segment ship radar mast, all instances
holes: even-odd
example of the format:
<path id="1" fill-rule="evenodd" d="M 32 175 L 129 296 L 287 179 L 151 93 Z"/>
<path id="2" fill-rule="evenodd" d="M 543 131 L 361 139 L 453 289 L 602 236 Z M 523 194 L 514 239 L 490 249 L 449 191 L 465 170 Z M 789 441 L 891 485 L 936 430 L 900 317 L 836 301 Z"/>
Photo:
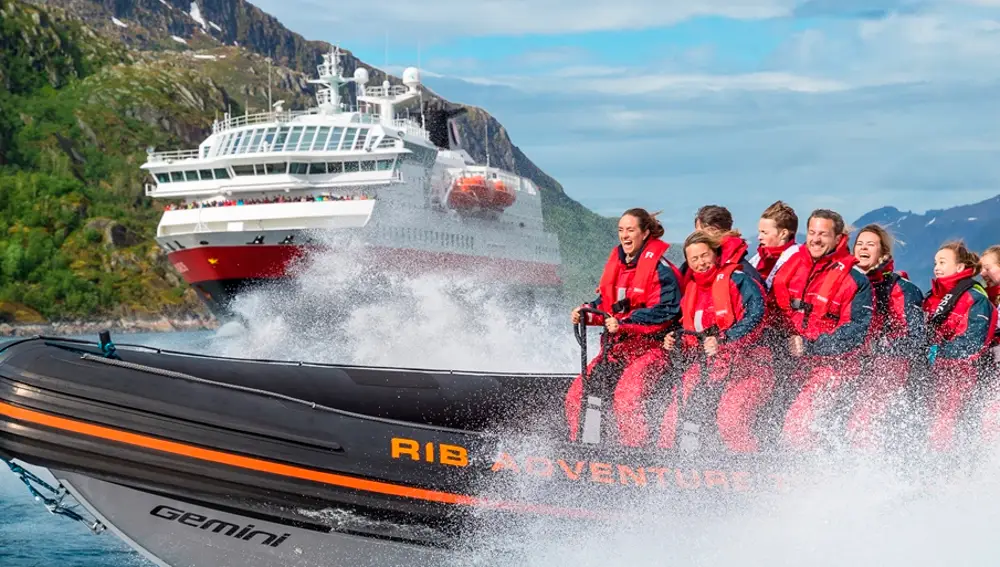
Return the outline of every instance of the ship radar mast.
<path id="1" fill-rule="evenodd" d="M 341 113 L 344 109 L 341 100 L 340 88 L 356 80 L 355 78 L 347 78 L 342 74 L 341 53 L 338 45 L 323 56 L 323 63 L 317 66 L 318 78 L 308 81 L 321 86 L 316 95 L 320 112 L 326 114 Z"/>

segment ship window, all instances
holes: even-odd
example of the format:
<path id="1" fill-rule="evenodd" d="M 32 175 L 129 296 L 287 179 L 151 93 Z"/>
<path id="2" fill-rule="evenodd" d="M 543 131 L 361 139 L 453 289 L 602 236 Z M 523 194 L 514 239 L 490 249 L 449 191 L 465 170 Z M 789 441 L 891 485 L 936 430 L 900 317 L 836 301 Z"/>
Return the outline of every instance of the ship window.
<path id="1" fill-rule="evenodd" d="M 223 141 L 220 145 L 220 149 L 219 154 L 224 155 L 229 152 L 230 144 L 233 138 L 233 134 L 227 134 L 223 137 Z"/>
<path id="2" fill-rule="evenodd" d="M 183 172 L 182 172 L 175 171 L 170 173 L 172 183 L 173 182 L 180 182 L 184 181 L 183 176 Z"/>
<path id="3" fill-rule="evenodd" d="M 336 150 L 339 146 L 344 130 L 342 127 L 334 127 L 328 142 L 325 149 L 328 150 Z"/>
<path id="4" fill-rule="evenodd" d="M 254 175 L 254 165 L 233 165 L 232 168 L 234 175 L 239 176 L 250 176 Z"/>
<path id="5" fill-rule="evenodd" d="M 213 178 L 212 171 L 210 170 L 199 170 L 198 174 L 199 173 L 201 180 L 212 180 Z"/>
<path id="6" fill-rule="evenodd" d="M 204 146 L 202 149 L 201 153 L 201 157 L 203 158 L 207 158 L 211 149 L 211 146 Z"/>
<path id="7" fill-rule="evenodd" d="M 323 150 L 330 131 L 330 127 L 324 126 L 320 127 L 311 149 L 314 151 L 321 151 Z"/>
<path id="8" fill-rule="evenodd" d="M 367 138 L 367 136 L 369 131 L 369 128 L 360 129 L 357 138 L 356 144 L 354 145 L 354 149 L 362 149 Z"/>
<path id="9" fill-rule="evenodd" d="M 266 174 L 285 174 L 287 171 L 287 162 L 279 162 L 277 163 L 270 163 L 266 164 Z"/>
<path id="10" fill-rule="evenodd" d="M 380 171 L 392 170 L 393 160 L 389 159 L 390 160 L 377 160 L 377 169 Z"/>
<path id="11" fill-rule="evenodd" d="M 240 131 L 235 134 L 233 145 L 230 153 L 234 154 L 238 153 L 244 139 L 245 131 Z"/>
<path id="12" fill-rule="evenodd" d="M 298 148 L 299 151 L 306 151 L 310 149 L 312 144 L 313 139 L 315 135 L 317 127 L 315 126 L 306 127 L 304 134 L 302 137 L 301 142 Z"/>
<path id="13" fill-rule="evenodd" d="M 170 182 L 170 178 L 168 174 L 164 173 L 156 173 L 155 176 L 158 182 L 161 183 L 168 183 Z"/>
<path id="14" fill-rule="evenodd" d="M 294 151 L 297 147 L 302 131 L 302 127 L 293 127 L 287 141 L 285 151 Z"/>
<path id="15" fill-rule="evenodd" d="M 230 177 L 226 168 L 218 168 L 214 170 L 216 180 L 217 179 L 229 179 Z"/>
<path id="16" fill-rule="evenodd" d="M 198 181 L 198 175 L 196 171 L 184 171 L 185 181 Z"/>
<path id="17" fill-rule="evenodd" d="M 290 128 L 286 126 L 285 127 L 281 127 L 277 135 L 272 151 L 279 152 L 283 150 L 288 134 Z"/>
<path id="18" fill-rule="evenodd" d="M 347 128 L 344 138 L 343 142 L 342 149 L 347 150 L 351 149 L 353 145 L 357 131 L 357 128 Z"/>
<path id="19" fill-rule="evenodd" d="M 326 162 L 318 162 L 316 163 L 311 163 L 309 169 L 310 174 L 326 174 Z"/>
<path id="20" fill-rule="evenodd" d="M 260 151 L 270 151 L 270 148 L 275 136 L 277 129 L 273 127 L 270 127 L 266 129 L 263 139 L 263 146 Z"/>
<path id="21" fill-rule="evenodd" d="M 264 129 L 256 129 L 253 136 L 252 141 L 248 150 L 247 153 L 255 153 L 259 151 L 260 144 L 264 133 Z"/>
<path id="22" fill-rule="evenodd" d="M 376 148 L 392 148 L 395 144 L 395 138 L 389 137 L 384 135 L 378 144 Z"/>
<path id="23" fill-rule="evenodd" d="M 343 162 L 329 162 L 327 165 L 327 173 L 343 173 Z"/>
<path id="24" fill-rule="evenodd" d="M 349 161 L 344 163 L 344 171 L 349 173 L 350 172 L 359 172 L 359 162 L 355 161 Z"/>
<path id="25" fill-rule="evenodd" d="M 290 169 L 289 173 L 294 174 L 306 174 L 308 171 L 309 163 L 300 163 L 292 162 L 290 165 Z"/>
<path id="26" fill-rule="evenodd" d="M 361 171 L 375 171 L 376 167 L 376 162 L 373 160 L 366 160 L 361 162 Z"/>

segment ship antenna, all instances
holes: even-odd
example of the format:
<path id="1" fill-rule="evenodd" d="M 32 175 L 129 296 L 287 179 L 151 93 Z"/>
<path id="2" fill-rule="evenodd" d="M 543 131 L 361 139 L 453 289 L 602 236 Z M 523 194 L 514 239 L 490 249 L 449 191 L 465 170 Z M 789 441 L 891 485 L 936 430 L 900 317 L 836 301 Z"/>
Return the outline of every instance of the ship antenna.
<path id="1" fill-rule="evenodd" d="M 420 115 L 421 117 L 421 126 L 426 133 L 426 119 L 424 110 L 423 91 L 423 85 L 421 85 L 418 91 Z M 421 69 L 421 56 L 420 41 L 418 38 L 417 43 L 417 68 Z"/>
<path id="2" fill-rule="evenodd" d="M 272 61 L 271 57 L 267 57 L 268 69 L 268 107 L 269 111 L 273 110 L 272 91 L 271 63 Z"/>

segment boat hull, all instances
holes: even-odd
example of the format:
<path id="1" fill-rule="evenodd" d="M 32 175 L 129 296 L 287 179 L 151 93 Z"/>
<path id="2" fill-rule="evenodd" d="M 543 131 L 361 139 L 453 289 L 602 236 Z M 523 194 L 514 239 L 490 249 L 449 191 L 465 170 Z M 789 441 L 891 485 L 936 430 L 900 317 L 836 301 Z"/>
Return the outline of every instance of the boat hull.
<path id="1" fill-rule="evenodd" d="M 86 510 L 128 545 L 158 565 L 194 567 L 269 567 L 276 565 L 295 567 L 353 567 L 371 565 L 440 565 L 447 557 L 445 550 L 384 539 L 360 536 L 334 529 L 322 523 L 323 518 L 344 518 L 331 510 L 315 511 L 306 522 L 294 524 L 261 514 L 250 516 L 198 502 L 184 501 L 67 471 L 51 470 L 52 474 Z"/>
<path id="2" fill-rule="evenodd" d="M 239 244 L 194 246 L 168 252 L 168 259 L 185 281 L 197 291 L 200 298 L 217 317 L 225 317 L 231 314 L 232 301 L 239 294 L 255 290 L 276 289 L 293 283 L 298 269 L 309 254 L 322 254 L 325 249 L 317 245 L 281 244 Z M 488 257 L 465 254 L 367 245 L 360 256 L 369 271 L 414 276 L 429 273 L 452 274 L 495 282 L 504 282 L 516 293 L 558 295 L 562 285 L 559 266 L 551 263 Z"/>

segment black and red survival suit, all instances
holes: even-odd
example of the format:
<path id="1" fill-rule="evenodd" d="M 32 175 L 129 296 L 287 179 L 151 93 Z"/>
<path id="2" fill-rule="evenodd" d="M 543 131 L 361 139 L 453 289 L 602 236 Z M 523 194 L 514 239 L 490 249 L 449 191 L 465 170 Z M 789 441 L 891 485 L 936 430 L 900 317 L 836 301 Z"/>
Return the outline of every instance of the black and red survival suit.
<path id="1" fill-rule="evenodd" d="M 754 266 L 761 277 L 767 290 L 772 287 L 774 278 L 777 272 L 801 247 L 793 241 L 790 241 L 781 246 L 771 247 L 759 246 L 755 255 L 747 261 Z"/>
<path id="2" fill-rule="evenodd" d="M 721 267 L 734 265 L 738 266 L 739 270 L 759 284 L 763 286 L 764 282 L 763 278 L 756 268 L 753 262 L 747 258 L 748 246 L 747 241 L 736 233 L 729 232 L 720 236 L 720 252 L 719 263 Z M 685 260 L 679 269 L 683 277 L 681 283 L 686 284 L 692 273 Z"/>
<path id="3" fill-rule="evenodd" d="M 753 430 L 758 410 L 773 388 L 774 378 L 771 369 L 770 350 L 759 345 L 764 323 L 765 299 L 762 285 L 741 270 L 738 263 L 720 267 L 716 265 L 706 272 L 689 271 L 682 302 L 682 333 L 674 348 L 680 350 L 681 368 L 686 365 L 679 388 L 675 388 L 662 420 L 657 446 L 667 448 L 674 447 L 679 421 L 715 425 L 721 442 L 732 452 L 753 452 L 758 450 L 758 442 Z M 705 337 L 711 336 L 719 343 L 715 355 L 707 355 L 704 346 Z"/>
<path id="4" fill-rule="evenodd" d="M 974 418 L 966 413 L 977 392 L 982 372 L 989 372 L 988 368 L 983 368 L 989 348 L 994 338 L 997 321 L 997 312 L 983 287 L 974 280 L 975 272 L 970 268 L 948 277 L 932 279 L 932 289 L 924 301 L 924 310 L 927 315 L 928 338 L 930 345 L 928 354 L 931 376 L 929 444 L 932 450 L 945 451 L 953 449 L 959 421 L 967 417 Z"/>
<path id="5" fill-rule="evenodd" d="M 901 403 L 914 371 L 914 361 L 923 356 L 926 333 L 922 303 L 923 295 L 920 289 L 903 274 L 894 271 L 894 260 L 890 257 L 868 271 L 867 275 L 874 293 L 875 303 L 870 336 L 862 351 L 862 366 L 861 379 L 855 388 L 856 398 L 847 423 L 847 431 L 855 448 L 869 450 L 884 447 L 886 436 L 894 425 L 888 415 L 893 403 Z"/>
<path id="6" fill-rule="evenodd" d="M 849 252 L 846 236 L 841 236 L 835 250 L 814 261 L 806 247 L 801 247 L 777 273 L 771 290 L 776 304 L 784 315 L 783 321 L 790 336 L 802 336 L 804 351 L 789 379 L 793 389 L 784 419 L 781 435 L 782 443 L 793 448 L 812 449 L 819 441 L 816 426 L 826 421 L 842 394 L 841 390 L 846 383 L 855 382 L 861 371 L 861 353 L 872 324 L 874 304 L 873 292 L 867 276 L 855 266 L 857 259 Z"/>
<path id="7" fill-rule="evenodd" d="M 644 402 L 666 371 L 669 360 L 661 345 L 664 332 L 679 319 L 681 295 L 679 270 L 664 257 L 669 245 L 661 239 L 647 239 L 632 262 L 626 263 L 626 255 L 620 245 L 613 249 L 607 261 L 598 289 L 598 298 L 587 305 L 611 314 L 620 322 L 617 332 L 607 335 L 599 353 L 587 367 L 587 380 L 595 384 L 609 380 L 614 388 L 612 409 L 618 423 L 618 440 L 624 446 L 639 446 L 646 442 L 649 434 Z M 567 392 L 565 409 L 570 441 L 577 441 L 584 385 L 582 376 L 577 376 Z M 604 325 L 603 317 L 587 313 L 586 324 L 598 326 Z"/>

